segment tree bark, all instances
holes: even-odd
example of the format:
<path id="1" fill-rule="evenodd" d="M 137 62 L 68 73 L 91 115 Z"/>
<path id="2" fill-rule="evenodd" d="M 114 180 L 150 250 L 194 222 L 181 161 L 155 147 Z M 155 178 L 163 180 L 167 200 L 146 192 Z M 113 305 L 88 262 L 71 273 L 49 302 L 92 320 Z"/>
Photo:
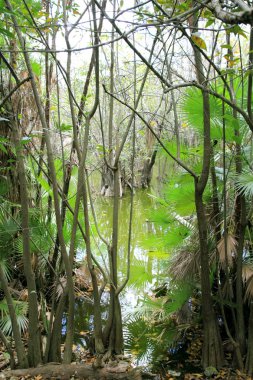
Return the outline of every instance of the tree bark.
<path id="1" fill-rule="evenodd" d="M 202 307 L 203 329 L 202 367 L 204 368 L 211 366 L 217 368 L 221 368 L 223 364 L 223 354 L 221 341 L 216 317 L 213 306 L 211 295 L 210 275 L 209 264 L 209 256 L 208 241 L 207 224 L 205 210 L 202 197 L 203 194 L 198 189 L 198 183 L 195 182 L 195 200 L 197 215 L 199 236 L 201 268 L 201 291 Z"/>
<path id="2" fill-rule="evenodd" d="M 28 291 L 29 315 L 29 323 L 28 358 L 30 366 L 35 366 L 42 362 L 41 352 L 40 332 L 39 323 L 38 306 L 37 297 L 37 292 L 34 272 L 32 268 L 31 258 L 30 241 L 29 218 L 29 202 L 27 190 L 26 175 L 24 161 L 22 154 L 22 146 L 19 137 L 17 128 L 14 121 L 12 125 L 13 129 L 18 169 L 18 173 L 20 188 L 21 212 L 22 239 L 23 243 L 23 258 L 24 270 L 27 283 Z"/>
<path id="3" fill-rule="evenodd" d="M 250 306 L 250 314 L 248 324 L 248 340 L 247 353 L 246 362 L 245 366 L 246 372 L 249 376 L 252 376 L 253 374 L 253 301 L 251 301 Z"/>
<path id="4" fill-rule="evenodd" d="M 0 263 L 0 278 L 1 286 L 4 292 L 7 302 L 10 317 L 12 326 L 12 330 L 15 344 L 18 361 L 18 365 L 22 368 L 27 368 L 28 366 L 28 361 L 25 353 L 25 349 L 22 341 L 20 331 L 18 325 L 15 309 L 11 295 L 9 290 L 8 285 L 5 274 Z"/>
<path id="5" fill-rule="evenodd" d="M 204 140 L 203 145 L 204 147 L 202 168 L 200 177 L 195 178 L 195 201 L 197 216 L 200 250 L 200 258 L 201 266 L 200 270 L 201 278 L 202 317 L 203 319 L 203 335 L 202 364 L 203 368 L 210 366 L 217 368 L 219 368 L 223 365 L 224 359 L 220 335 L 217 320 L 213 306 L 211 291 L 210 277 L 209 258 L 207 219 L 204 205 L 203 196 L 207 183 L 209 175 L 212 147 L 211 148 L 210 127 L 210 111 L 209 94 L 204 90 L 202 91 L 203 103 L 203 132 Z M 204 74 L 204 69 L 201 54 L 193 43 L 193 49 L 195 58 L 196 72 L 196 76 L 199 83 L 202 84 L 206 83 L 206 78 Z"/>
<path id="6" fill-rule="evenodd" d="M 27 69 L 31 78 L 31 83 L 35 102 L 37 107 L 40 120 L 44 132 L 45 142 L 47 149 L 48 163 L 52 184 L 54 203 L 55 217 L 56 219 L 57 231 L 61 248 L 61 252 L 66 272 L 69 305 L 68 310 L 68 316 L 72 323 L 69 326 L 68 334 L 69 338 L 65 345 L 65 350 L 71 359 L 72 353 L 73 326 L 74 312 L 74 287 L 72 275 L 72 271 L 66 247 L 62 228 L 62 224 L 58 193 L 58 186 L 55 169 L 53 153 L 50 135 L 48 129 L 44 111 L 32 68 L 29 55 L 26 50 L 25 43 L 23 36 L 10 2 L 9 0 L 5 0 L 6 8 L 11 12 L 11 16 L 24 57 Z M 30 317 L 33 318 L 35 323 L 36 314 L 38 313 L 38 309 L 34 305 L 37 300 L 36 293 L 36 289 L 32 291 L 31 304 L 29 302 L 29 306 L 33 312 Z M 33 360 L 33 365 L 37 365 L 41 359 L 41 355 L 37 354 L 39 353 L 38 345 L 29 351 Z M 39 335 L 38 326 L 36 326 L 36 330 L 32 336 L 31 342 Z M 33 278 L 27 279 L 32 282 Z M 29 242 L 29 236 L 27 233 L 27 238 Z M 29 287 L 29 281 L 28 283 L 28 289 Z"/>

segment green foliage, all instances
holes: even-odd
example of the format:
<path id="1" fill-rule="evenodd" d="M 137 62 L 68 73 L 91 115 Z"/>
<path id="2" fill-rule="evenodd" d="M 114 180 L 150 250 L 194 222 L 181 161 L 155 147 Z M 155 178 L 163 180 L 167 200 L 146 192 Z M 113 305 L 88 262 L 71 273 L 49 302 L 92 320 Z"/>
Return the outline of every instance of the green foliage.
<path id="1" fill-rule="evenodd" d="M 27 315 L 28 307 L 28 303 L 23 301 L 17 301 L 13 300 L 14 305 L 16 314 L 17 320 L 18 325 L 21 332 L 25 332 L 27 330 L 28 324 L 28 320 L 26 316 Z M 5 299 L 1 301 L 0 302 L 0 327 L 5 335 L 11 335 L 12 333 L 12 326 L 7 303 Z"/>
<path id="2" fill-rule="evenodd" d="M 168 290 L 167 295 L 162 297 L 146 296 L 141 302 L 141 306 L 138 307 L 134 315 L 127 316 L 126 330 L 124 334 L 125 338 L 125 348 L 134 354 L 138 361 L 144 361 L 155 362 L 160 359 L 164 359 L 168 352 L 168 349 L 174 345 L 177 337 L 178 337 L 178 327 L 175 321 L 175 313 L 178 312 L 188 299 L 193 289 L 187 284 L 181 284 L 178 286 L 174 286 Z"/>
<path id="3" fill-rule="evenodd" d="M 0 28 L 0 34 L 1 36 L 5 36 L 10 38 L 14 38 L 14 34 L 12 33 L 8 30 L 1 27 Z"/>
<path id="4" fill-rule="evenodd" d="M 34 60 L 33 59 L 31 63 L 32 69 L 35 75 L 39 77 L 41 74 L 42 68 L 39 62 L 38 62 Z"/>
<path id="5" fill-rule="evenodd" d="M 55 230 L 53 225 L 46 225 L 42 219 L 41 221 L 41 216 L 39 210 L 31 209 L 29 213 L 30 240 L 31 253 L 37 256 L 39 265 L 36 267 L 41 271 L 43 271 L 47 265 L 48 256 L 52 247 L 54 243 L 53 244 L 52 236 L 55 236 Z M 22 233 L 15 239 L 15 247 L 18 253 L 23 254 L 23 246 Z"/>
<path id="6" fill-rule="evenodd" d="M 184 180 L 184 176 L 182 176 L 183 180 L 179 179 L 179 181 L 172 181 L 165 191 L 165 199 L 167 203 L 173 206 L 176 211 L 182 215 L 191 215 L 195 211 L 194 194 L 194 185 L 192 179 L 188 182 Z"/>
<path id="7" fill-rule="evenodd" d="M 235 182 L 235 186 L 238 192 L 244 194 L 245 196 L 252 197 L 253 195 L 253 173 L 251 172 L 245 172 L 237 176 L 236 177 Z"/>
<path id="8" fill-rule="evenodd" d="M 161 325 L 155 324 L 155 321 L 151 321 L 144 318 L 140 316 L 130 316 L 126 325 L 124 333 L 125 343 L 125 349 L 133 354 L 138 362 L 148 362 L 151 364 L 159 360 L 165 359 L 167 353 L 169 348 L 173 346 L 173 342 L 177 335 L 177 328 L 172 321 L 165 326 L 161 324 Z"/>
<path id="9" fill-rule="evenodd" d="M 142 287 L 146 288 L 147 284 L 151 284 L 153 279 L 153 276 L 148 267 L 147 262 L 145 264 L 144 260 L 140 260 L 135 258 L 132 258 L 131 263 L 131 269 L 130 273 L 129 286 L 133 285 L 134 287 L 139 288 L 137 287 Z"/>
<path id="10" fill-rule="evenodd" d="M 200 90 L 195 88 L 188 88 L 180 104 L 180 114 L 183 121 L 190 127 L 194 129 L 202 136 L 203 132 L 203 101 L 202 94 Z M 210 101 L 211 127 L 211 138 L 216 139 L 222 139 L 222 105 L 220 100 L 213 96 L 209 96 Z"/>
<path id="11" fill-rule="evenodd" d="M 222 104 L 221 100 L 214 96 L 209 95 L 210 107 L 211 139 L 220 141 L 223 137 L 223 118 L 225 119 L 226 127 L 226 142 L 236 142 L 240 142 L 243 137 L 245 130 L 244 132 L 245 123 L 239 115 L 238 118 L 233 117 L 231 108 L 225 107 L 225 113 L 223 116 Z M 180 104 L 180 114 L 183 122 L 191 128 L 198 132 L 199 136 L 203 136 L 203 98 L 200 90 L 196 88 L 188 88 Z M 243 90 L 241 83 L 237 85 L 235 83 L 235 92 L 239 102 L 242 98 Z M 238 137 L 235 135 L 235 131 L 240 131 L 241 134 L 240 141 L 238 141 Z"/>
<path id="12" fill-rule="evenodd" d="M 47 181 L 44 177 L 42 173 L 38 176 L 36 176 L 36 178 L 43 191 L 42 192 L 42 196 L 46 196 L 50 195 L 51 196 L 53 195 L 51 187 Z"/>
<path id="13" fill-rule="evenodd" d="M 4 196 L 8 193 L 9 187 L 7 177 L 5 176 L 0 175 L 0 198 L 3 202 L 4 200 Z"/>
<path id="14" fill-rule="evenodd" d="M 15 219 L 7 215 L 3 209 L 1 209 L 0 212 L 0 265 L 2 265 L 5 273 L 8 278 L 9 274 L 10 269 L 8 265 L 8 261 L 9 257 L 13 254 L 14 245 L 15 241 L 15 237 L 19 229 Z"/>
<path id="15" fill-rule="evenodd" d="M 13 13 L 15 16 L 19 21 L 22 26 L 21 28 L 23 32 L 27 32 L 26 26 L 28 25 L 34 27 L 33 20 L 32 22 L 31 17 L 28 11 L 23 2 L 12 2 L 13 11 L 10 11 L 6 8 L 4 0 L 0 0 L 0 11 L 2 10 L 1 14 L 5 17 L 10 17 Z M 39 13 L 42 8 L 42 2 L 39 0 L 26 0 L 26 3 L 31 13 L 35 19 L 39 16 Z M 3 32 L 3 34 L 10 38 L 14 38 L 14 37 L 13 33 L 8 30 L 7 31 L 4 27 Z M 0 30 L 0 35 L 2 34 Z M 33 30 L 31 29 L 30 33 Z"/>

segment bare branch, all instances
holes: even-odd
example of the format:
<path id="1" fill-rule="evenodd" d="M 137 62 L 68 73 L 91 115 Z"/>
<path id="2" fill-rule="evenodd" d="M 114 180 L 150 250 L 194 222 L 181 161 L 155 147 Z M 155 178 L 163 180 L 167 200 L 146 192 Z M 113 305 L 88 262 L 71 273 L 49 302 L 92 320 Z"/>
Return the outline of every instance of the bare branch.
<path id="1" fill-rule="evenodd" d="M 235 1 L 240 4 L 244 3 L 244 10 L 239 12 L 235 12 L 233 13 L 226 11 L 223 9 L 219 0 L 211 0 L 211 1 L 208 5 L 209 9 L 211 9 L 217 18 L 226 23 L 231 24 L 250 24 L 252 23 L 253 11 L 253 7 L 246 9 L 245 10 L 246 4 L 240 0 Z"/>
<path id="2" fill-rule="evenodd" d="M 137 115 L 150 131 L 154 136 L 160 145 L 169 156 L 180 166 L 196 179 L 198 178 L 197 174 L 193 172 L 190 168 L 179 159 L 174 156 L 166 147 L 158 136 L 153 129 L 149 124 L 143 117 L 141 114 L 128 104 L 117 97 L 106 89 L 105 85 L 103 85 L 104 91 L 115 99 L 120 103 L 124 105 Z"/>

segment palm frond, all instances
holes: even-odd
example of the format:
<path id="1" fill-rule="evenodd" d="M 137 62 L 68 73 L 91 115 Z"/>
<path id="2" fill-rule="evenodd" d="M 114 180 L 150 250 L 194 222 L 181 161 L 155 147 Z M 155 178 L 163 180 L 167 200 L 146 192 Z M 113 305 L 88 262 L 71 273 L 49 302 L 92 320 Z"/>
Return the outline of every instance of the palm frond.
<path id="1" fill-rule="evenodd" d="M 17 301 L 13 300 L 14 306 L 15 308 L 18 325 L 19 328 L 21 332 L 25 332 L 27 330 L 28 324 L 27 312 L 28 310 L 28 303 L 24 301 Z M 1 301 L 0 302 L 0 327 L 5 335 L 11 335 L 12 333 L 12 325 L 11 320 L 9 314 L 8 306 L 6 301 L 5 299 Z"/>
<path id="2" fill-rule="evenodd" d="M 132 353 L 139 363 L 143 361 L 149 362 L 153 362 L 157 360 L 165 357 L 167 353 L 168 347 L 172 346 L 177 333 L 176 327 L 168 323 L 166 326 L 157 324 L 157 321 L 153 320 L 148 320 L 141 316 L 132 316 L 127 323 L 124 331 L 125 345 L 126 350 Z"/>
<path id="3" fill-rule="evenodd" d="M 152 283 L 153 277 L 152 273 L 150 273 L 147 263 L 145 265 L 145 262 L 136 258 L 133 258 L 131 264 L 130 274 L 129 285 L 131 285 L 137 288 L 141 286 L 145 288 L 147 285 Z"/>
<path id="4" fill-rule="evenodd" d="M 241 127 L 241 131 L 243 135 L 243 130 L 244 124 L 242 120 L 235 118 L 232 114 L 228 112 L 224 115 L 223 114 L 221 101 L 217 98 L 213 96 L 210 96 L 210 111 L 211 133 L 211 138 L 215 140 L 221 140 L 223 135 L 222 128 L 222 119 L 224 118 L 226 121 L 226 141 L 229 142 L 237 141 L 238 137 L 234 133 L 235 129 L 239 130 Z M 203 134 L 203 119 L 204 115 L 203 108 L 203 99 L 200 90 L 195 88 L 189 88 L 185 91 L 185 95 L 180 103 L 180 112 L 183 122 L 191 128 L 198 132 L 201 137 Z"/>
<path id="5" fill-rule="evenodd" d="M 244 299 L 250 301 L 252 300 L 253 294 L 253 263 L 250 261 L 245 261 L 244 263 L 243 261 L 242 276 L 242 277 L 246 287 Z"/>
<path id="6" fill-rule="evenodd" d="M 227 234 L 226 239 L 226 243 L 225 241 L 225 237 L 222 237 L 218 243 L 217 248 L 219 255 L 219 261 L 221 265 L 222 268 L 226 268 L 227 264 L 231 268 L 233 264 L 233 259 L 236 253 L 236 250 L 237 242 L 234 236 L 230 234 Z"/>
<path id="7" fill-rule="evenodd" d="M 235 183 L 235 187 L 238 192 L 245 195 L 246 196 L 252 197 L 253 195 L 253 173 L 251 172 L 244 172 L 236 177 Z"/>
<path id="8" fill-rule="evenodd" d="M 198 249 L 194 250 L 185 248 L 186 249 L 181 249 L 174 255 L 172 257 L 170 261 L 170 268 L 169 272 L 172 277 L 175 281 L 183 281 L 192 279 L 199 274 L 200 266 L 200 254 Z"/>

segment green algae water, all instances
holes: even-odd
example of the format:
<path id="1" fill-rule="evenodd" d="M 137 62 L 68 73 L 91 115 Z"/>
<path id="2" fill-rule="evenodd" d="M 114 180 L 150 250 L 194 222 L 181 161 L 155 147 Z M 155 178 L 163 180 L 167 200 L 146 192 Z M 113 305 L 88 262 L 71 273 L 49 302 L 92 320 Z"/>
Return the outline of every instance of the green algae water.
<path id="1" fill-rule="evenodd" d="M 120 298 L 124 327 L 133 316 L 135 312 L 138 312 L 142 299 L 152 293 L 152 289 L 156 287 L 160 277 L 164 271 L 164 263 L 161 259 L 161 252 L 157 252 L 156 245 L 160 238 L 162 238 L 163 231 L 161 227 L 152 221 L 152 212 L 156 207 L 156 202 L 148 191 L 140 190 L 135 193 L 133 200 L 133 213 L 130 243 L 130 275 L 129 280 L 125 288 L 121 294 Z M 98 262 L 104 269 L 109 267 L 107 247 L 101 239 L 101 235 L 107 241 L 111 241 L 113 216 L 113 199 L 98 196 L 94 201 L 94 206 L 99 234 L 98 234 L 94 221 L 91 225 L 92 237 L 92 251 Z M 130 218 L 131 195 L 127 194 L 119 200 L 119 225 L 118 248 L 118 281 L 120 285 L 126 279 L 128 264 L 129 234 Z M 92 332 L 93 326 L 92 301 L 87 297 L 79 297 L 76 303 L 75 321 L 76 329 L 75 344 L 81 344 L 85 347 L 87 343 L 87 332 Z M 105 289 L 102 299 L 102 306 L 103 316 L 106 321 L 107 315 L 107 301 L 108 289 Z M 78 263 L 85 262 L 85 251 L 78 251 Z M 127 336 L 127 328 L 123 328 Z"/>

